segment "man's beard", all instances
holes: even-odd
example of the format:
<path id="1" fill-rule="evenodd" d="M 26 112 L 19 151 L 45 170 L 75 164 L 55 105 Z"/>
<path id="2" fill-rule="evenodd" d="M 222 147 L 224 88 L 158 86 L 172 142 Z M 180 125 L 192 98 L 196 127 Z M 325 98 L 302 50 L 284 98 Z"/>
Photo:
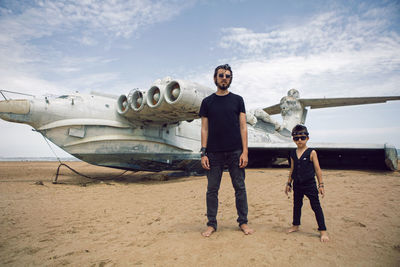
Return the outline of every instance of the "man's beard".
<path id="1" fill-rule="evenodd" d="M 230 87 L 230 83 L 226 85 L 221 84 L 217 84 L 217 87 L 222 90 L 224 91 L 228 89 Z"/>

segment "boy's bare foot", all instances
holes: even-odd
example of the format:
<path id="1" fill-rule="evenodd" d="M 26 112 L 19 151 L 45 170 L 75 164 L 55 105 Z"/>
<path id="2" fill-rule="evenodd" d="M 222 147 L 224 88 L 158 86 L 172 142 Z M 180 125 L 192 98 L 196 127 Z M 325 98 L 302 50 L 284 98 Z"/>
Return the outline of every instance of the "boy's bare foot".
<path id="1" fill-rule="evenodd" d="M 246 224 L 242 224 L 241 226 L 240 224 L 240 228 L 244 233 L 246 235 L 252 234 L 254 231 L 253 229 L 249 228 L 250 227 Z"/>
<path id="2" fill-rule="evenodd" d="M 286 233 L 290 233 L 299 231 L 299 226 L 298 225 L 294 225 L 286 231 L 288 232 Z"/>
<path id="3" fill-rule="evenodd" d="M 208 226 L 206 230 L 206 232 L 205 230 L 202 234 L 202 236 L 206 237 L 210 237 L 215 231 L 215 228 L 211 227 L 213 226 Z"/>
<path id="4" fill-rule="evenodd" d="M 320 241 L 323 242 L 329 242 L 329 238 L 327 232 L 325 231 L 320 231 Z"/>

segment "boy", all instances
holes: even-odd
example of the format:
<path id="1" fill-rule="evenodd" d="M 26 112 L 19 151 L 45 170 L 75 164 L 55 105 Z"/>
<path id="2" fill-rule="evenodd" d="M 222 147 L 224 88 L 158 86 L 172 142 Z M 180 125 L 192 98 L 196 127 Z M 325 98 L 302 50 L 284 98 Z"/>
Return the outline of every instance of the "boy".
<path id="1" fill-rule="evenodd" d="M 329 238 L 326 231 L 323 212 L 319 202 L 318 193 L 321 193 L 323 198 L 325 194 L 324 189 L 324 184 L 322 180 L 322 174 L 316 151 L 310 148 L 308 148 L 306 144 L 309 139 L 309 134 L 305 126 L 298 124 L 293 128 L 292 132 L 293 140 L 297 145 L 297 149 L 291 151 L 290 156 L 291 164 L 289 178 L 285 188 L 286 196 L 291 190 L 293 180 L 293 193 L 294 197 L 293 218 L 293 225 L 287 232 L 289 233 L 299 231 L 301 212 L 304 194 L 309 198 L 311 206 L 315 214 L 318 225 L 318 229 L 320 232 L 320 238 L 321 242 L 328 242 Z M 315 175 L 317 176 L 318 182 L 318 190 L 315 181 Z"/>

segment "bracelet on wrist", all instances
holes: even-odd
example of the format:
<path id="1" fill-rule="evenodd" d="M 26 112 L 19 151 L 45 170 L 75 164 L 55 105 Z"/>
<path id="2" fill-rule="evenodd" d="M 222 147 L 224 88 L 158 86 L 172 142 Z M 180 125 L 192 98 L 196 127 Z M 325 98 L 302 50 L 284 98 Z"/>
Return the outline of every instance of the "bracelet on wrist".
<path id="1" fill-rule="evenodd" d="M 201 153 L 201 157 L 203 157 L 207 155 L 206 151 L 206 147 L 201 147 L 200 151 Z"/>
<path id="2" fill-rule="evenodd" d="M 290 187 L 292 187 L 292 184 L 289 182 L 287 182 L 286 185 Z"/>

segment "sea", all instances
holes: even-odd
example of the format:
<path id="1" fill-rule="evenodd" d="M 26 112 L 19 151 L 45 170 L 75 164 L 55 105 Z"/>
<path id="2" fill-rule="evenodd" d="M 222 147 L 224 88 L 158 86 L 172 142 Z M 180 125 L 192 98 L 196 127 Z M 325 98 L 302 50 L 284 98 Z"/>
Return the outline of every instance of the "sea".
<path id="1" fill-rule="evenodd" d="M 54 157 L 0 157 L 0 162 L 15 161 L 21 161 L 25 162 L 36 161 L 44 161 L 42 162 L 51 161 L 59 161 L 58 158 Z M 81 160 L 74 157 L 61 157 L 60 160 L 61 161 L 65 162 L 72 161 L 81 161 Z"/>

